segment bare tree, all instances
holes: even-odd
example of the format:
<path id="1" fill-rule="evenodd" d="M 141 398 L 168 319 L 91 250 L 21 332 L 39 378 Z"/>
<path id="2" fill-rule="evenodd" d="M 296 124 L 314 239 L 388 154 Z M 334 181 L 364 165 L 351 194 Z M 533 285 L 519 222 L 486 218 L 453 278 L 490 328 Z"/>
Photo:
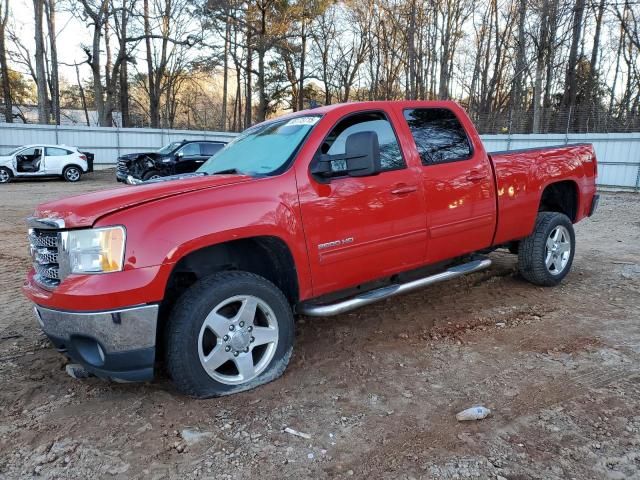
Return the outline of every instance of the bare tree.
<path id="1" fill-rule="evenodd" d="M 6 36 L 6 32 L 9 15 L 9 0 L 0 0 L 0 74 L 2 78 L 3 110 L 5 121 L 9 123 L 13 122 L 13 107 L 12 102 L 8 63 L 7 59 Z"/>
<path id="2" fill-rule="evenodd" d="M 34 12 L 35 51 L 35 70 L 38 100 L 38 119 L 39 123 L 48 123 L 50 115 L 45 63 L 45 55 L 44 32 L 43 22 L 44 8 L 44 0 L 33 0 Z"/>

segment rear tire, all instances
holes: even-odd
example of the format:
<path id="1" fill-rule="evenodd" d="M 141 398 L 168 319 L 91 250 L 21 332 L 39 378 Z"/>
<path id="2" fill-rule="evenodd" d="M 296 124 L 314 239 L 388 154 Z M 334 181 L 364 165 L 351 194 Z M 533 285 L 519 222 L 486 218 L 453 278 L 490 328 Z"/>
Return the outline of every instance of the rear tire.
<path id="1" fill-rule="evenodd" d="M 533 233 L 521 241 L 518 250 L 518 268 L 521 275 L 531 283 L 542 286 L 554 286 L 560 283 L 569 272 L 571 268 L 575 250 L 575 235 L 572 223 L 566 215 L 555 212 L 539 212 Z"/>
<path id="2" fill-rule="evenodd" d="M 11 170 L 5 167 L 0 167 L 0 184 L 5 183 L 9 183 L 11 180 L 13 176 Z"/>
<path id="3" fill-rule="evenodd" d="M 165 358 L 168 372 L 178 390 L 184 394 L 198 398 L 206 398 L 227 395 L 251 389 L 274 380 L 282 375 L 291 357 L 294 337 L 294 322 L 292 310 L 287 300 L 279 289 L 269 281 L 255 274 L 235 271 L 216 273 L 197 282 L 182 295 L 172 310 L 165 332 L 166 349 Z"/>
<path id="4" fill-rule="evenodd" d="M 81 178 L 82 172 L 80 168 L 74 165 L 71 165 L 64 168 L 62 176 L 67 181 L 73 183 L 78 182 Z"/>

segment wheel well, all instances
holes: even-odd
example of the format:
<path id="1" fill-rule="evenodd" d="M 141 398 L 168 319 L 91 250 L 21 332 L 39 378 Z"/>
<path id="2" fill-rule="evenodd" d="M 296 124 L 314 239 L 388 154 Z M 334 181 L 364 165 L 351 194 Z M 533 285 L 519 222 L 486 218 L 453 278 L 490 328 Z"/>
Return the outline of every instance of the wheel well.
<path id="1" fill-rule="evenodd" d="M 578 188 L 574 181 L 563 181 L 548 185 L 543 192 L 540 200 L 539 211 L 547 211 L 564 213 L 573 223 L 576 219 L 578 204 Z"/>
<path id="2" fill-rule="evenodd" d="M 64 170 L 65 172 L 68 168 L 73 167 L 75 167 L 79 169 L 81 173 L 84 173 L 84 171 L 81 166 L 80 166 L 76 164 L 71 163 L 64 166 L 62 171 L 63 171 L 64 174 Z"/>
<path id="3" fill-rule="evenodd" d="M 267 279 L 279 287 L 292 305 L 298 301 L 298 283 L 294 260 L 288 247 L 282 240 L 276 237 L 263 236 L 253 238 L 241 239 L 205 247 L 190 253 L 178 261 L 171 274 L 165 292 L 165 302 L 172 303 L 188 288 L 198 280 L 214 273 L 221 271 L 239 270 L 254 273 Z"/>

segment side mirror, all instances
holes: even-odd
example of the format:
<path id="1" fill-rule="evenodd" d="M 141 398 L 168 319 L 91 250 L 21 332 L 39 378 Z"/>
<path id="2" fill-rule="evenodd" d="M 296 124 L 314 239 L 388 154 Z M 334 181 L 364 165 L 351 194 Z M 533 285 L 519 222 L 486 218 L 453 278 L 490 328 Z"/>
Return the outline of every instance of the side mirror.
<path id="1" fill-rule="evenodd" d="M 348 175 L 354 177 L 370 176 L 380 173 L 381 169 L 381 162 L 378 137 L 377 133 L 370 131 L 365 131 L 349 135 L 346 140 L 345 153 Z"/>
<path id="2" fill-rule="evenodd" d="M 182 150 L 176 153 L 176 158 L 182 158 L 184 156 L 184 152 Z"/>
<path id="3" fill-rule="evenodd" d="M 334 171 L 332 168 L 332 162 L 343 160 L 347 168 L 341 171 L 352 177 L 360 177 L 376 175 L 381 171 L 381 162 L 378 138 L 377 133 L 370 131 L 365 131 L 352 134 L 347 137 L 345 144 L 345 154 L 330 155 L 326 154 L 321 155 L 315 158 L 311 168 L 311 173 L 317 177 L 322 181 L 327 182 Z"/>

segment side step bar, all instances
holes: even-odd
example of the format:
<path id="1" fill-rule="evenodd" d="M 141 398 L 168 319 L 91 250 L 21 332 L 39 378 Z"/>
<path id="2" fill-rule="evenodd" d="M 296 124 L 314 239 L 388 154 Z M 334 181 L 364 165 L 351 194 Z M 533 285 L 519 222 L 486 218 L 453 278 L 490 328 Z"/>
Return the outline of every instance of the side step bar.
<path id="1" fill-rule="evenodd" d="M 338 315 L 397 295 L 407 293 L 423 287 L 488 268 L 492 263 L 490 259 L 483 258 L 449 268 L 443 272 L 401 284 L 395 284 L 373 290 L 333 304 L 327 304 L 321 305 L 310 303 L 303 303 L 298 305 L 297 312 L 308 316 L 322 317 Z"/>

